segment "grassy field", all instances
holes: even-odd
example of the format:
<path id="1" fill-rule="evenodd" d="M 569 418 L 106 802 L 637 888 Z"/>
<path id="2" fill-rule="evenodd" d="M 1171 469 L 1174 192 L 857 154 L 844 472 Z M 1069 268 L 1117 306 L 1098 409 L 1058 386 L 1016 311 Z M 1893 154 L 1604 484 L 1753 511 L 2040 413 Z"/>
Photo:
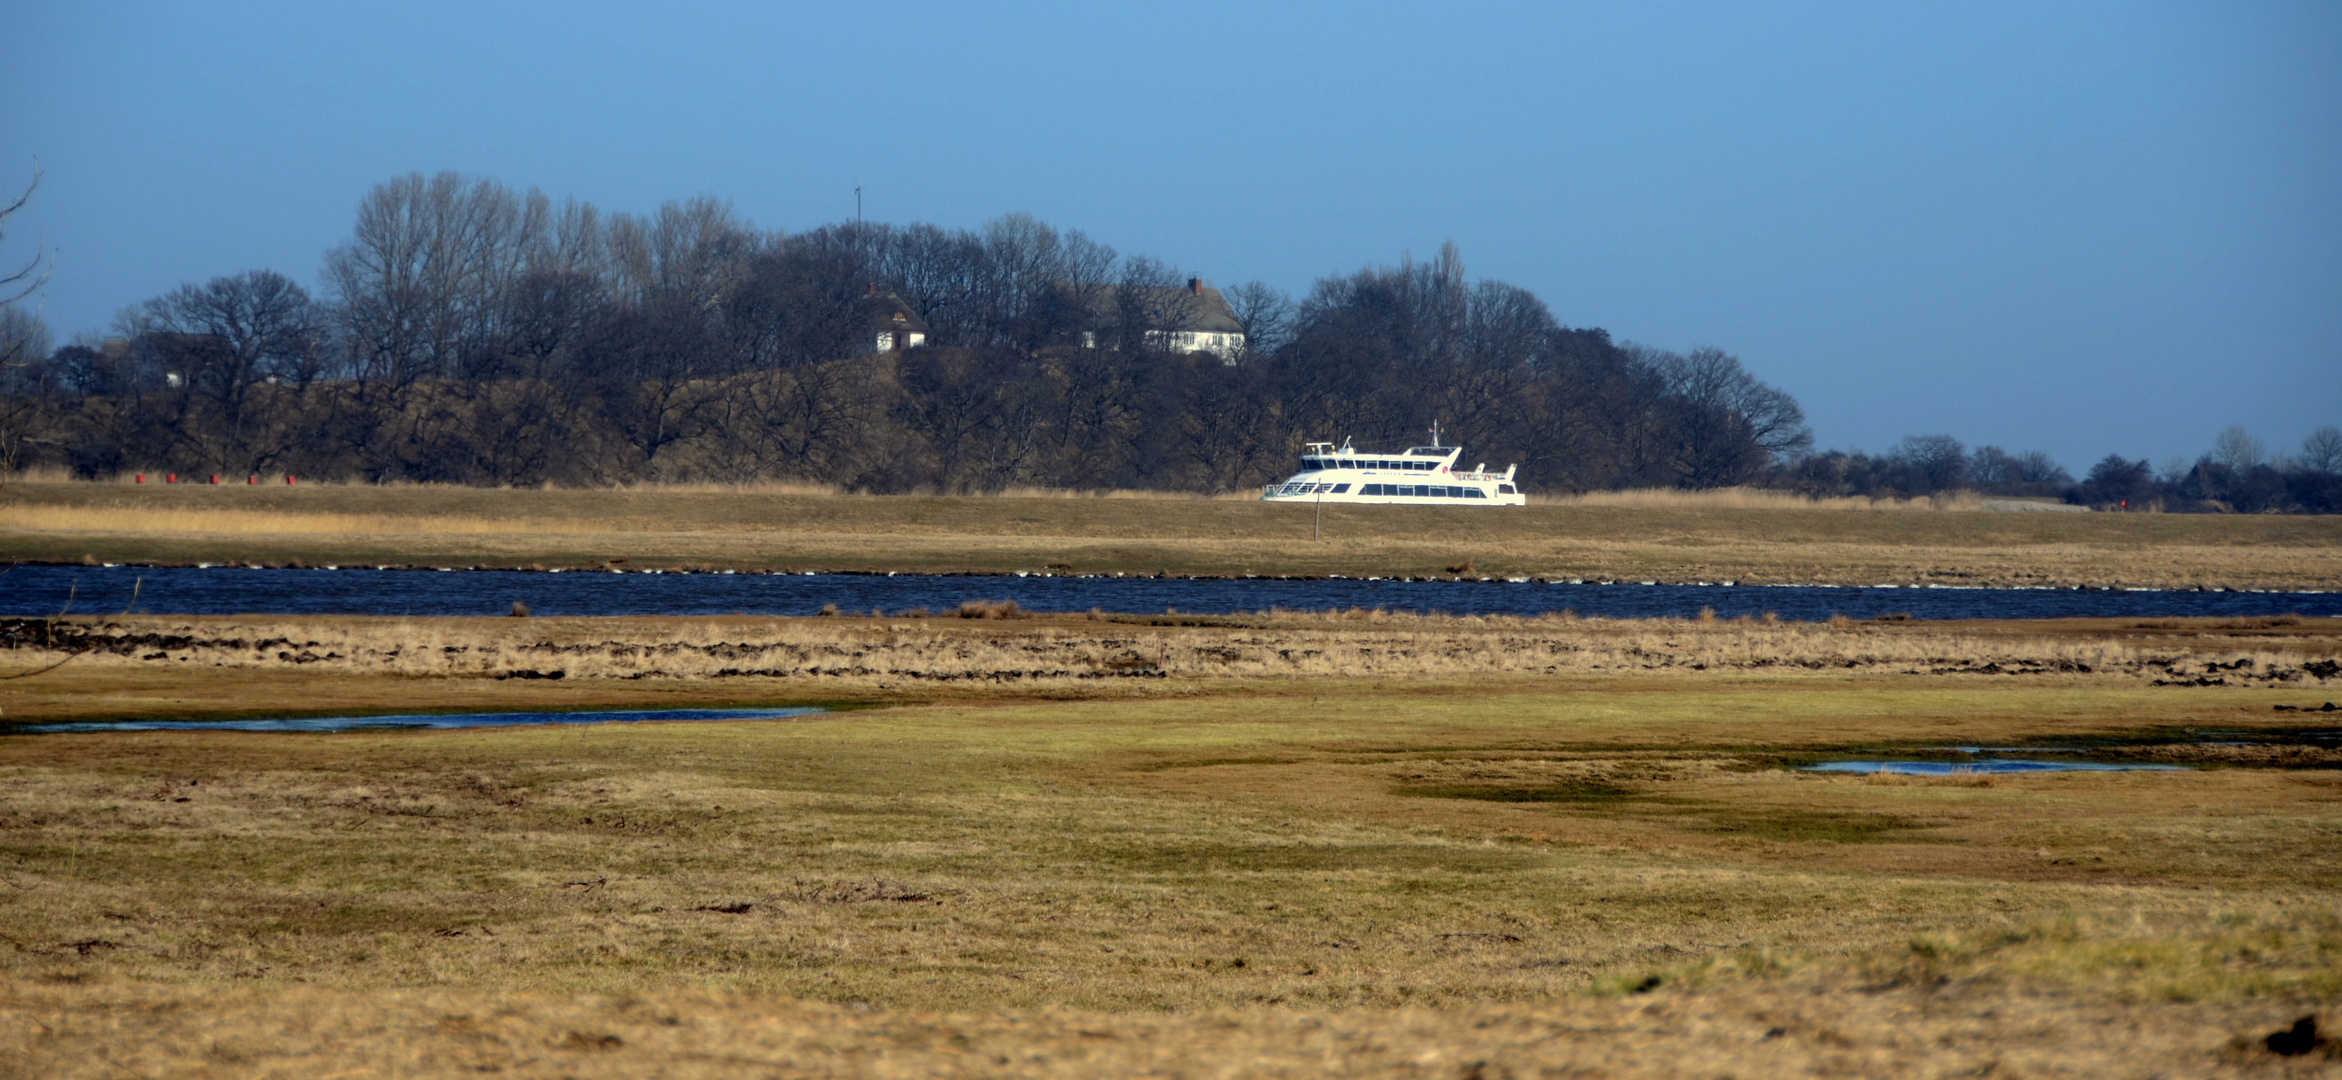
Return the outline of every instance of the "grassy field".
<path id="1" fill-rule="evenodd" d="M 0 686 L 0 719 L 815 701 L 866 706 L 793 720 L 305 736 L 210 732 L 0 737 L 0 1074 L 58 1076 L 438 1075 L 490 1071 L 526 1076 L 1013 1075 L 2298 1075 L 2342 1068 L 2324 1052 L 2279 1059 L 2260 1038 L 2342 998 L 2342 751 L 2295 734 L 2336 724 L 2319 706 L 2342 695 L 2342 628 L 2287 620 L 1935 624 L 1360 617 L 1225 619 L 146 619 L 0 627 L 0 676 L 65 664 Z M 1792 765 L 1950 745 L 2081 746 L 2098 760 L 2189 765 L 2188 770 L 1906 779 L 1797 772 Z"/>
<path id="2" fill-rule="evenodd" d="M 675 489 L 563 491 L 325 485 L 288 487 L 14 482 L 0 496 L 0 560 L 308 565 L 606 566 L 905 571 L 1440 576 L 1458 573 L 1614 580 L 2281 588 L 2342 588 L 2342 517 L 2002 513 L 1780 506 L 1776 500 L 1720 499 L 1713 505 L 1548 504 L 1517 508 L 1324 507 L 1321 537 L 1312 507 L 1176 497 L 882 497 L 753 490 Z"/>

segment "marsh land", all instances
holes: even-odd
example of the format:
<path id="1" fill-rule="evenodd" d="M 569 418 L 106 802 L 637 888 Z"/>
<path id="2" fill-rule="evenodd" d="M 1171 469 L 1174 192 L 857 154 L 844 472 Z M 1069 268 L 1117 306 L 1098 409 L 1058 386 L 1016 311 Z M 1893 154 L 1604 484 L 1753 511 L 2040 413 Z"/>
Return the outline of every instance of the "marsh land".
<path id="1" fill-rule="evenodd" d="M 496 490 L 475 488 L 14 482 L 0 507 L 0 561 L 601 568 L 616 563 L 638 568 L 939 572 L 1441 576 L 1466 565 L 1478 574 L 1597 579 L 1853 585 L 1906 584 L 2272 589 L 2342 589 L 2342 518 L 2328 516 L 1997 513 L 1971 510 L 1874 510 L 1765 504 L 1543 505 L 1507 509 L 1325 506 L 1321 523 L 1313 507 L 1169 496 L 1114 498 L 1039 495 L 980 497 L 859 496 L 752 489 Z"/>
<path id="2" fill-rule="evenodd" d="M 603 619 L 136 618 L 12 621 L 0 629 L 0 675 L 62 665 L 0 686 L 5 721 L 625 706 L 824 704 L 829 712 L 787 720 L 335 735 L 126 732 L 0 737 L 0 1071 L 20 1075 L 1019 1075 L 1932 1075 L 2065 1072 L 2294 1073 L 2335 1068 L 2323 1051 L 2280 1058 L 2262 1036 L 2342 999 L 2342 754 L 2330 740 L 2342 631 L 2328 620 L 1981 623 L 1523 619 L 1340 615 L 1022 617 L 974 606 L 967 618 Z M 2185 770 L 1914 778 L 1816 774 L 1797 766 L 1850 756 L 1945 755 L 1948 746 L 2010 747 Z"/>

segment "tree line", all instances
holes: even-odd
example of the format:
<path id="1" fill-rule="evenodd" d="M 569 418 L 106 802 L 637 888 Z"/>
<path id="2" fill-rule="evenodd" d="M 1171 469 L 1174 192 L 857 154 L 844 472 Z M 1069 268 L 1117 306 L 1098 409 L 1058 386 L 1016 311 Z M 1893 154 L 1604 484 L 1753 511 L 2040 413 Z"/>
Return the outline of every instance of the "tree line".
<path id="1" fill-rule="evenodd" d="M 1969 449 L 1950 435 L 1909 436 L 1883 455 L 1836 451 L 1805 455 L 1777 469 L 1767 483 L 1817 497 L 1850 496 L 1913 498 L 1964 490 L 1990 495 L 2060 498 L 2063 502 L 2105 510 L 2151 512 L 2342 513 L 2342 430 L 2330 425 L 2312 432 L 2293 455 L 2274 454 L 2242 427 L 2233 425 L 2216 436 L 2210 449 L 2193 459 L 2173 458 L 2161 466 L 2113 453 L 2096 463 L 2080 481 L 2042 452 L 2010 453 L 1995 445 Z"/>
<path id="2" fill-rule="evenodd" d="M 870 491 L 992 491 L 1019 485 L 1231 491 L 1283 478 L 1304 441 L 1351 437 L 1364 446 L 1417 444 L 1432 421 L 1546 489 L 1753 483 L 1811 443 L 1796 402 L 1714 348 L 1679 354 L 1615 343 L 1604 330 L 1566 327 L 1527 289 L 1468 277 L 1455 250 L 1321 281 L 1299 298 L 1254 281 L 1223 290 L 1247 344 L 1232 355 L 1177 352 L 1146 329 L 1150 312 L 1111 310 L 1185 281 L 1180 269 L 1017 214 L 972 230 L 848 223 L 792 233 L 754 229 L 714 199 L 677 202 L 641 217 L 447 174 L 396 178 L 366 195 L 349 237 L 327 253 L 317 293 L 275 270 L 256 270 L 188 284 L 124 310 L 111 328 L 53 349 L 37 319 L 13 308 L 3 329 L 21 347 L 0 388 L 20 408 L 7 442 L 10 468 L 56 466 L 92 478 L 142 469 L 496 485 L 807 481 Z M 872 354 L 872 319 L 898 299 L 927 323 L 926 345 Z"/>
<path id="3" fill-rule="evenodd" d="M 1190 278 L 1181 269 L 1018 214 L 970 230 L 848 222 L 795 233 L 754 228 L 717 199 L 693 199 L 638 216 L 445 173 L 396 177 L 363 197 L 349 236 L 326 253 L 317 291 L 271 269 L 213 277 L 124 308 L 107 332 L 82 332 L 61 348 L 23 305 L 0 305 L 0 475 L 40 466 L 98 478 L 136 471 L 499 485 L 797 481 L 875 492 L 989 492 L 1016 486 L 1234 491 L 1284 478 L 1305 441 L 1351 438 L 1368 448 L 1417 444 L 1434 420 L 1489 463 L 1517 463 L 1530 490 L 1769 485 L 1820 495 L 1919 495 L 1960 488 L 2124 504 L 2134 492 L 2104 463 L 2079 483 L 2042 454 L 1967 449 L 1946 435 L 1909 439 L 1888 454 L 1816 453 L 1798 403 L 1716 347 L 1680 353 L 1614 341 L 1604 329 L 1565 326 L 1526 288 L 1468 276 L 1455 249 L 1323 279 L 1298 298 L 1256 281 L 1220 290 L 1246 341 L 1235 353 L 1183 352 L 1149 329 L 1169 314 L 1143 308 Z M 2308 455 L 2285 462 L 2222 458 L 2184 476 L 2147 474 L 2167 508 L 2303 509 L 2328 506 Z M 905 308 L 926 324 L 925 345 L 872 352 L 872 327 Z"/>

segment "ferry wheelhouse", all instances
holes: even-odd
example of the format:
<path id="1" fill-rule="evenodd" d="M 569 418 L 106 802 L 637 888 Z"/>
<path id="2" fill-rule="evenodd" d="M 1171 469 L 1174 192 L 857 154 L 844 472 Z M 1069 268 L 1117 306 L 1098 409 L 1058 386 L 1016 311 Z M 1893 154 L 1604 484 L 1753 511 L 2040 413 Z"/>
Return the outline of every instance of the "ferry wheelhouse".
<path id="1" fill-rule="evenodd" d="M 1433 445 L 1412 447 L 1396 453 L 1357 450 L 1347 440 L 1338 448 L 1327 442 L 1309 443 L 1301 459 L 1301 470 L 1282 483 L 1264 487 L 1262 501 L 1424 505 L 1515 506 L 1526 503 L 1515 482 L 1516 464 L 1499 473 L 1487 472 L 1484 462 L 1468 472 L 1455 469 L 1461 447 L 1441 447 L 1435 435 Z"/>

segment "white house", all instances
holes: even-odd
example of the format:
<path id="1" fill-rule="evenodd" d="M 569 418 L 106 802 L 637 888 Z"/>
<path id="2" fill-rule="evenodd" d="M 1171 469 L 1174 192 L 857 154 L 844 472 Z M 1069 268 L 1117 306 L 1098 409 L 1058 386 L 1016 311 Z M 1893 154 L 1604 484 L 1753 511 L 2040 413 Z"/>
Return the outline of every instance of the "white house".
<path id="1" fill-rule="evenodd" d="M 873 284 L 868 291 L 867 303 L 871 314 L 868 326 L 872 352 L 890 352 L 901 351 L 925 344 L 930 330 L 922 318 L 893 292 L 880 293 Z"/>
<path id="2" fill-rule="evenodd" d="M 1178 351 L 1212 353 L 1232 364 L 1244 348 L 1244 331 L 1220 290 L 1204 286 L 1200 278 L 1190 278 L 1185 287 L 1103 285 L 1060 290 L 1076 305 L 1087 307 L 1092 323 L 1106 327 L 1120 327 L 1126 317 L 1138 320 L 1144 342 Z M 1086 348 L 1097 346 L 1097 332 L 1084 330 L 1081 341 Z"/>

